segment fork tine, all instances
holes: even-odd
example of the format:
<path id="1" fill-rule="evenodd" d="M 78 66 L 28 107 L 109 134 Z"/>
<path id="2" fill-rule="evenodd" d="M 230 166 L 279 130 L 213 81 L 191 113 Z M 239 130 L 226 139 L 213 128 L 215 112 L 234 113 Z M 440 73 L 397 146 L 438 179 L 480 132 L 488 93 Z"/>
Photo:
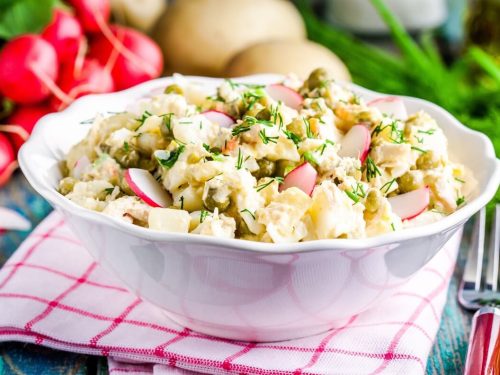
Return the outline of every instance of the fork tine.
<path id="1" fill-rule="evenodd" d="M 474 285 L 474 290 L 478 292 L 481 286 L 482 269 L 484 248 L 485 230 L 485 208 L 483 207 L 477 215 L 472 235 L 472 240 L 471 247 L 468 253 L 463 276 L 463 280 L 464 284 Z"/>
<path id="2" fill-rule="evenodd" d="M 494 292 L 498 291 L 500 260 L 500 204 L 496 204 L 494 215 L 493 217 L 490 238 L 490 243 L 486 280 L 486 288 Z"/>

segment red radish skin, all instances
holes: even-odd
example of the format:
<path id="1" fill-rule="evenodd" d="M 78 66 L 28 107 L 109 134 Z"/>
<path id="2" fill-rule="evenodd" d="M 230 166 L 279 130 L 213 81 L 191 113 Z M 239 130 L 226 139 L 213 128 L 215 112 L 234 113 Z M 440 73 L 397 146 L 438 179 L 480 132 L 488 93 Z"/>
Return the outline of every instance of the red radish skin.
<path id="1" fill-rule="evenodd" d="M 379 109 L 383 113 L 392 116 L 397 119 L 406 120 L 408 116 L 406 108 L 402 99 L 398 97 L 381 97 L 383 98 L 376 99 L 372 101 L 368 102 L 368 106 L 374 107 Z"/>
<path id="2" fill-rule="evenodd" d="M 61 10 L 57 9 L 54 14 L 54 17 L 52 21 L 45 29 L 42 33 L 42 37 L 54 47 L 55 49 L 60 63 L 71 63 L 75 60 L 84 37 L 81 25 L 75 17 Z"/>
<path id="3" fill-rule="evenodd" d="M 341 148 L 338 154 L 342 157 L 348 157 L 359 158 L 362 164 L 364 162 L 369 152 L 371 141 L 371 137 L 370 132 L 366 126 L 362 125 L 355 125 L 347 132 L 341 143 Z"/>
<path id="4" fill-rule="evenodd" d="M 0 125 L 0 130 L 9 133 L 8 135 L 14 146 L 16 154 L 19 149 L 29 136 L 38 120 L 45 115 L 53 111 L 51 109 L 48 105 L 44 104 L 43 105 L 23 106 L 18 106 L 7 120 L 8 125 Z"/>
<path id="5" fill-rule="evenodd" d="M 23 216 L 13 210 L 2 207 L 0 207 L 0 233 L 5 230 L 19 230 L 23 231 L 31 229 L 31 223 Z"/>
<path id="6" fill-rule="evenodd" d="M 283 102 L 287 106 L 296 110 L 300 108 L 303 102 L 303 97 L 299 93 L 292 89 L 288 87 L 281 84 L 271 84 L 266 87 L 266 90 L 269 96 L 274 100 Z"/>
<path id="7" fill-rule="evenodd" d="M 110 8 L 110 0 L 67 0 L 74 7 L 77 17 L 80 21 L 85 32 L 92 33 L 98 32 L 101 30 L 100 21 L 105 23 L 109 21 L 111 9 Z"/>
<path id="8" fill-rule="evenodd" d="M 125 171 L 125 179 L 129 186 L 135 194 L 147 204 L 153 207 L 167 207 L 172 204 L 172 200 L 169 195 L 147 170 L 136 168 L 131 168 Z"/>
<path id="9" fill-rule="evenodd" d="M 0 186 L 3 186 L 10 178 L 13 172 L 18 166 L 15 156 L 13 148 L 9 140 L 5 134 L 0 133 Z"/>
<path id="10" fill-rule="evenodd" d="M 219 126 L 227 128 L 231 127 L 232 125 L 236 123 L 235 119 L 231 116 L 226 113 L 220 111 L 214 110 L 210 110 L 202 113 L 208 120 L 214 123 L 217 123 Z"/>
<path id="11" fill-rule="evenodd" d="M 60 79 L 58 82 L 60 89 L 72 100 L 88 94 L 97 93 L 105 93 L 114 91 L 114 83 L 109 71 L 104 68 L 97 60 L 91 59 L 85 59 L 81 71 L 75 72 L 72 65 L 65 65 L 62 70 Z M 67 103 L 63 102 L 57 97 L 53 97 L 50 102 L 51 107 L 55 110 L 60 110 L 64 108 Z"/>
<path id="12" fill-rule="evenodd" d="M 307 162 L 305 162 L 291 171 L 286 175 L 282 184 L 280 184 L 279 189 L 280 192 L 292 187 L 298 188 L 307 194 L 311 195 L 313 191 L 316 184 L 317 172 L 313 166 Z"/>
<path id="13" fill-rule="evenodd" d="M 49 97 L 51 91 L 48 87 L 57 80 L 59 63 L 55 49 L 51 44 L 38 35 L 27 34 L 11 40 L 4 46 L 0 53 L 0 93 L 17 103 L 24 104 L 32 104 L 40 102 Z"/>
<path id="14" fill-rule="evenodd" d="M 90 46 L 90 56 L 96 59 L 110 70 L 117 90 L 122 90 L 160 76 L 163 69 L 163 57 L 161 51 L 155 42 L 145 35 L 133 29 L 115 25 L 109 27 L 110 33 L 106 35 L 101 34 L 92 39 Z"/>
<path id="15" fill-rule="evenodd" d="M 416 217 L 422 213 L 426 210 L 430 202 L 430 190 L 427 186 L 426 187 L 411 191 L 407 193 L 388 198 L 388 200 L 392 208 L 392 211 L 397 215 L 403 220 L 410 220 Z"/>

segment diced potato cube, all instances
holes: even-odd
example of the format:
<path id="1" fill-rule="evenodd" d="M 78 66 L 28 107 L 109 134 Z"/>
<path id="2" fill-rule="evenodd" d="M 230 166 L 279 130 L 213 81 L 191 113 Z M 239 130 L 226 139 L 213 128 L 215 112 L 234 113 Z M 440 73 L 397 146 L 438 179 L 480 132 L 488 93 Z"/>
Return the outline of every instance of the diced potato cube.
<path id="1" fill-rule="evenodd" d="M 188 212 L 184 210 L 164 208 L 152 208 L 149 214 L 148 222 L 149 228 L 160 231 L 165 232 L 188 233 L 189 229 L 190 223 L 191 218 Z"/>

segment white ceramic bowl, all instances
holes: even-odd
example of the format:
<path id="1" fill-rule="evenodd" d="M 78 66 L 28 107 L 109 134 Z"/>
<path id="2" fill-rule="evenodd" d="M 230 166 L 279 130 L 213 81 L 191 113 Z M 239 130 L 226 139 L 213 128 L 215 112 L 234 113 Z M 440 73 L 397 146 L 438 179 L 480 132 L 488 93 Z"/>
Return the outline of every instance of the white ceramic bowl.
<path id="1" fill-rule="evenodd" d="M 436 119 L 447 135 L 454 158 L 474 171 L 478 185 L 466 205 L 451 215 L 433 224 L 365 239 L 334 239 L 291 244 L 269 244 L 188 234 L 169 234 L 152 231 L 79 207 L 55 191 L 61 177 L 58 165 L 70 147 L 85 136 L 90 125 L 79 124 L 99 112 L 120 111 L 155 88 L 164 87 L 171 82 L 172 78 L 161 78 L 118 93 L 87 96 L 78 100 L 63 112 L 47 115 L 40 120 L 28 142 L 21 149 L 19 159 L 22 170 L 33 187 L 61 213 L 79 238 L 101 265 L 120 278 L 127 287 L 141 297 L 162 308 L 171 319 L 196 331 L 227 338 L 242 340 L 269 341 L 301 337 L 330 329 L 340 320 L 365 310 L 394 293 L 395 289 L 428 262 L 462 224 L 493 197 L 500 180 L 500 163 L 488 138 L 463 126 L 448 113 L 434 104 L 414 98 L 403 98 L 410 113 L 422 109 Z M 243 78 L 237 81 L 266 84 L 279 81 L 280 77 L 273 75 L 260 75 Z M 358 94 L 369 100 L 381 95 L 352 85 Z M 212 87 L 220 83 L 219 79 L 187 77 Z"/>

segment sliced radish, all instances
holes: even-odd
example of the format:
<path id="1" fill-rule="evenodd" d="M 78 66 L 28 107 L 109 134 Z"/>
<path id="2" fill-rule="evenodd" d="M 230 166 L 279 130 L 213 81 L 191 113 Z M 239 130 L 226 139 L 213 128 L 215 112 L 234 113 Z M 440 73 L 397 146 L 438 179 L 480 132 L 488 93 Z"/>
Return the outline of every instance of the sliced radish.
<path id="1" fill-rule="evenodd" d="M 426 210 L 429 204 L 430 200 L 430 191 L 428 187 L 424 187 L 410 192 L 389 198 L 388 199 L 394 213 L 399 216 L 403 220 L 409 220 L 414 218 Z"/>
<path id="2" fill-rule="evenodd" d="M 153 207 L 168 207 L 172 205 L 172 199 L 170 196 L 148 171 L 137 168 L 131 168 L 125 171 L 125 178 L 128 184 L 135 194 L 144 201 L 144 202 Z"/>
<path id="3" fill-rule="evenodd" d="M 234 118 L 227 114 L 223 112 L 215 110 L 210 110 L 202 113 L 207 119 L 213 123 L 217 123 L 219 126 L 228 128 L 232 126 L 236 122 Z"/>
<path id="4" fill-rule="evenodd" d="M 402 120 L 406 120 L 408 116 L 406 108 L 402 99 L 398 97 L 381 97 L 383 98 L 376 99 L 368 103 L 369 106 L 374 107 L 378 109 L 383 113 L 398 119 Z"/>
<path id="5" fill-rule="evenodd" d="M 316 184 L 317 172 L 313 166 L 307 162 L 305 162 L 288 173 L 285 177 L 283 183 L 279 187 L 280 192 L 292 187 L 298 188 L 307 194 L 311 195 L 313 191 Z"/>
<path id="6" fill-rule="evenodd" d="M 299 109 L 303 101 L 303 97 L 299 93 L 292 89 L 288 87 L 281 84 L 271 84 L 266 87 L 266 90 L 269 96 L 274 100 L 283 102 L 287 106 L 294 109 Z"/>
<path id="7" fill-rule="evenodd" d="M 19 230 L 23 231 L 31 229 L 31 224 L 25 217 L 21 215 L 17 212 L 13 210 L 1 207 L 0 208 L 0 231 L 5 230 Z"/>
<path id="8" fill-rule="evenodd" d="M 75 164 L 75 165 L 72 172 L 73 176 L 77 179 L 80 179 L 91 163 L 89 159 L 85 154 L 84 156 L 80 157 Z"/>
<path id="9" fill-rule="evenodd" d="M 7 183 L 15 169 L 18 167 L 13 147 L 6 135 L 0 132 L 0 186 L 1 186 Z"/>
<path id="10" fill-rule="evenodd" d="M 348 157 L 359 158 L 362 164 L 364 162 L 368 154 L 371 142 L 371 137 L 370 132 L 366 126 L 360 125 L 355 125 L 347 132 L 341 143 L 341 148 L 338 154 L 342 157 Z"/>

